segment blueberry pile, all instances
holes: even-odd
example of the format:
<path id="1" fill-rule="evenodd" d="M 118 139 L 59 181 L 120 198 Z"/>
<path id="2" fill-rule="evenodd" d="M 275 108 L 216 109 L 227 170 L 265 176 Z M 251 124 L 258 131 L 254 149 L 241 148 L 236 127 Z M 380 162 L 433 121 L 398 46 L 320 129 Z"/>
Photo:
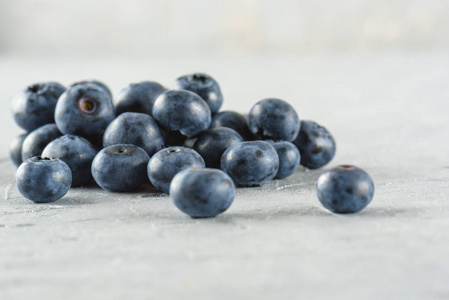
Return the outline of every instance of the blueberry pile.
<path id="1" fill-rule="evenodd" d="M 151 183 L 159 191 L 169 194 L 175 206 L 183 212 L 195 218 L 213 217 L 227 210 L 234 200 L 236 187 L 260 186 L 272 180 L 285 178 L 293 174 L 300 165 L 309 169 L 318 169 L 329 163 L 335 155 L 336 143 L 327 129 L 312 121 L 300 120 L 294 108 L 282 99 L 270 98 L 257 102 L 246 115 L 231 111 L 220 111 L 223 101 L 223 95 L 217 82 L 209 75 L 196 73 L 178 77 L 170 90 L 155 82 L 147 81 L 129 85 L 122 90 L 114 102 L 110 90 L 104 83 L 97 81 L 84 81 L 75 83 L 66 88 L 57 82 L 44 82 L 29 86 L 14 99 L 11 109 L 15 122 L 27 132 L 17 137 L 12 143 L 10 149 L 11 159 L 18 168 L 16 175 L 17 188 L 23 196 L 37 203 L 56 201 L 65 195 L 70 188 L 88 185 L 95 181 L 101 188 L 113 192 L 134 192 Z M 324 207 L 335 213 L 353 213 L 361 210 L 369 204 L 374 195 L 374 184 L 367 173 L 355 166 L 343 165 L 324 172 L 316 183 L 318 198 Z"/>

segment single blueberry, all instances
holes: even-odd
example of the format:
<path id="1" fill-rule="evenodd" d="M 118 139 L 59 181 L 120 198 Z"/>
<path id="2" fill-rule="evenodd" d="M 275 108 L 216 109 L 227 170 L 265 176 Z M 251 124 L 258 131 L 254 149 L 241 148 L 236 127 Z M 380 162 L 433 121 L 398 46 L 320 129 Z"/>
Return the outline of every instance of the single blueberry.
<path id="1" fill-rule="evenodd" d="M 121 144 L 109 146 L 100 151 L 95 157 L 93 161 L 91 170 L 93 177 L 99 186 L 106 190 L 113 192 L 132 192 L 138 190 L 142 185 L 148 181 L 146 170 L 149 159 L 148 154 L 138 146 L 132 145 Z"/>
<path id="2" fill-rule="evenodd" d="M 276 151 L 278 155 L 279 159 L 279 169 L 275 177 L 277 179 L 282 179 L 287 177 L 291 175 L 295 172 L 299 165 L 300 161 L 300 153 L 296 146 L 292 143 L 286 141 L 274 142 L 269 141 L 273 147 Z"/>
<path id="3" fill-rule="evenodd" d="M 321 174 L 318 180 L 316 188 L 317 194 L 320 201 L 324 207 L 335 213 L 355 213 L 365 208 L 372 200 L 374 193 L 374 184 L 370 176 L 363 170 L 354 166 L 348 165 L 342 165 L 331 169 Z"/>
<path id="4" fill-rule="evenodd" d="M 181 171 L 187 168 L 205 168 L 205 163 L 201 155 L 192 149 L 184 147 L 171 147 L 163 149 L 158 152 L 150 159 L 147 170 L 149 179 L 155 188 L 165 193 L 169 193 L 170 184 L 174 176 Z"/>
<path id="5" fill-rule="evenodd" d="M 235 195 L 235 186 L 232 180 L 227 174 L 220 170 L 212 169 L 201 169 L 189 168 L 178 173 L 173 179 L 170 189 L 170 196 L 176 207 L 186 214 L 194 218 L 204 218 L 213 217 L 227 210 L 233 202 Z"/>
<path id="6" fill-rule="evenodd" d="M 146 151 L 150 157 L 158 151 L 161 150 L 164 145 L 164 140 L 157 124 L 152 117 L 143 113 L 127 112 L 120 115 L 113 121 L 109 124 L 105 131 L 103 138 L 103 145 L 105 147 L 117 144 L 132 144 L 140 147 Z"/>
<path id="7" fill-rule="evenodd" d="M 32 131 L 41 126 L 50 123 L 54 123 L 54 113 L 57 102 L 60 96 L 66 89 L 65 87 L 58 83 L 54 82 L 44 82 L 31 85 L 15 97 L 11 106 L 11 112 L 15 121 L 19 126 L 28 131 Z"/>
<path id="8" fill-rule="evenodd" d="M 56 201 L 61 198 L 66 194 L 70 187 L 72 179 L 70 168 L 61 160 L 57 158 L 37 157 L 33 157 L 24 161 L 17 170 L 16 177 L 16 184 L 19 191 L 24 197 L 37 203 L 44 203 Z"/>
<path id="9" fill-rule="evenodd" d="M 245 141 L 252 140 L 254 138 L 248 127 L 247 118 L 243 115 L 237 112 L 231 111 L 223 111 L 217 113 L 213 115 L 211 123 L 210 128 L 225 127 L 231 128 L 240 134 Z"/>
<path id="10" fill-rule="evenodd" d="M 55 157 L 60 159 L 68 165 L 72 173 L 72 187 L 75 187 L 87 184 L 92 181 L 91 168 L 92 161 L 97 153 L 96 149 L 92 145 L 89 141 L 81 137 L 72 135 L 64 135 L 54 140 L 48 144 L 42 152 L 42 156 L 49 157 Z"/>
<path id="11" fill-rule="evenodd" d="M 210 76 L 206 74 L 202 73 L 193 73 L 195 74 L 190 74 L 179 77 L 173 84 L 173 89 L 178 90 L 187 90 L 193 92 L 198 95 L 206 102 L 210 109 L 211 113 L 219 111 L 223 101 L 223 97 L 219 86 L 217 82 Z"/>
<path id="12" fill-rule="evenodd" d="M 109 96 L 112 100 L 112 93 L 109 87 L 104 83 L 100 81 L 96 80 L 86 80 L 82 81 L 79 81 L 72 84 L 68 87 L 73 87 L 77 85 L 93 84 L 94 85 L 104 90 Z"/>
<path id="13" fill-rule="evenodd" d="M 115 116 L 111 98 L 104 90 L 92 84 L 77 84 L 66 91 L 60 98 L 56 106 L 55 115 L 56 124 L 61 132 L 65 134 L 71 134 L 81 136 L 91 140 L 95 140 L 102 136 L 105 129 L 114 118 Z"/>
<path id="14" fill-rule="evenodd" d="M 257 137 L 261 139 L 272 139 L 276 141 L 293 141 L 297 136 L 300 129 L 300 121 L 296 112 L 292 106 L 286 102 L 282 100 L 274 98 L 270 98 L 259 101 L 252 107 L 248 116 L 248 126 L 251 132 Z"/>
<path id="15" fill-rule="evenodd" d="M 203 158 L 207 168 L 220 168 L 220 163 L 222 155 L 226 149 L 235 144 L 243 141 L 242 137 L 235 131 L 229 128 L 223 127 L 218 128 L 210 129 L 200 134 L 193 146 L 193 149 L 197 151 Z"/>
<path id="16" fill-rule="evenodd" d="M 117 116 L 124 112 L 138 112 L 147 114 L 152 115 L 152 111 L 154 103 L 159 95 L 167 90 L 163 86 L 156 82 L 148 81 L 132 84 L 131 84 L 122 90 L 119 94 L 117 100 L 115 104 L 115 111 Z"/>
<path id="17" fill-rule="evenodd" d="M 310 169 L 316 169 L 325 165 L 331 161 L 335 154 L 336 150 L 336 144 L 330 132 L 325 128 L 312 121 L 301 121 L 301 129 L 297 137 L 293 142 L 297 147 L 301 154 L 301 160 L 300 164 Z"/>
<path id="18" fill-rule="evenodd" d="M 221 159 L 221 169 L 227 173 L 233 180 L 236 185 L 241 186 L 260 186 L 274 178 L 278 172 L 279 166 L 279 158 L 274 148 L 270 143 L 263 141 L 252 141 L 248 142 L 243 142 L 234 144 L 225 151 Z"/>
<path id="19" fill-rule="evenodd" d="M 18 136 L 14 139 L 10 145 L 9 151 L 10 157 L 15 166 L 17 167 L 23 162 L 22 157 L 22 148 L 23 142 L 27 135 L 27 133 L 25 133 Z"/>
<path id="20" fill-rule="evenodd" d="M 209 128 L 211 120 L 211 113 L 209 107 L 201 97 L 194 93 L 187 91 L 170 90 L 163 93 L 156 100 L 153 107 L 153 116 L 161 126 L 167 131 L 180 131 L 180 133 L 188 137 L 192 137 Z"/>
<path id="21" fill-rule="evenodd" d="M 22 146 L 22 162 L 29 158 L 36 156 L 41 156 L 44 149 L 50 142 L 62 135 L 61 133 L 55 124 L 47 124 L 40 127 L 28 134 L 28 135 L 24 140 Z"/>

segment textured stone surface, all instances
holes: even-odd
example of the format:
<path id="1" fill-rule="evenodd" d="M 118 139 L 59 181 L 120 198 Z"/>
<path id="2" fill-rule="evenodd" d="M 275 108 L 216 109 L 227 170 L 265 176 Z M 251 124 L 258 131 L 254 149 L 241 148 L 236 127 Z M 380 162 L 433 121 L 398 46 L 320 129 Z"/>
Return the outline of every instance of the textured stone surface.
<path id="1" fill-rule="evenodd" d="M 6 145 L 17 133 L 7 110 L 1 111 L 2 137 L 0 184 L 0 299 L 42 298 L 49 299 L 146 299 L 154 298 L 217 299 L 443 299 L 449 298 L 449 135 L 449 55 L 442 52 L 410 55 L 395 54 L 331 57 L 254 58 L 230 60 L 148 60 L 140 61 L 114 59 L 49 61 L 0 57 L 1 103 L 8 105 L 12 95 L 31 82 L 44 79 L 57 79 L 66 84 L 79 79 L 97 78 L 109 83 L 115 93 L 133 80 L 158 80 L 165 85 L 181 74 L 199 70 L 209 73 L 220 82 L 224 96 L 224 109 L 235 109 L 244 113 L 259 99 L 275 96 L 292 103 L 301 118 L 317 120 L 332 132 L 337 142 L 337 156 L 326 168 L 342 163 L 352 163 L 366 170 L 373 178 L 377 189 L 372 203 L 361 213 L 352 215 L 333 215 L 321 207 L 314 191 L 315 182 L 322 170 L 306 171 L 300 169 L 292 177 L 271 182 L 260 188 L 238 188 L 235 202 L 228 211 L 214 219 L 197 220 L 189 218 L 177 210 L 167 197 L 150 190 L 134 194 L 115 194 L 96 188 L 71 189 L 64 198 L 51 204 L 36 205 L 19 196 L 13 182 L 14 168 L 8 159 Z"/>

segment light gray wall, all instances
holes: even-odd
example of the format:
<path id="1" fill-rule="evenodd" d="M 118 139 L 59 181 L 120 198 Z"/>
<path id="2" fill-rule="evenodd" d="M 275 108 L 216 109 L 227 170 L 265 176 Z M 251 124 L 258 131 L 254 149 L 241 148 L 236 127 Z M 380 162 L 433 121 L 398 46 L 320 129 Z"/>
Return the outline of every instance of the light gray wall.
<path id="1" fill-rule="evenodd" d="M 241 54 L 265 52 L 294 53 L 396 49 L 403 50 L 424 50 L 436 48 L 446 48 L 449 44 L 449 1 L 445 0 L 295 0 L 240 0 L 236 1 L 214 0 L 190 0 L 186 1 L 164 0 L 86 0 L 68 1 L 46 0 L 0 0 L 0 52 L 8 53 L 62 55 L 81 54 L 92 54 L 175 55 L 183 52 L 187 54 Z"/>

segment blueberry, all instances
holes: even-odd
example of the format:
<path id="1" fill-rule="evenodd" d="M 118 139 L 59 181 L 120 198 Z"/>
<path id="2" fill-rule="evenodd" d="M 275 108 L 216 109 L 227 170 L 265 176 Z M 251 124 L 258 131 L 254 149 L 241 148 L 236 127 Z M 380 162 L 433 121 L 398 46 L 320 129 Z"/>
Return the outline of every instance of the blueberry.
<path id="1" fill-rule="evenodd" d="M 293 142 L 298 148 L 301 154 L 301 160 L 300 164 L 310 169 L 316 169 L 325 165 L 331 161 L 335 154 L 336 150 L 336 144 L 331 134 L 323 127 L 312 121 L 301 121 L 301 129 L 297 137 Z"/>
<path id="2" fill-rule="evenodd" d="M 61 94 L 66 90 L 64 86 L 54 82 L 44 82 L 31 85 L 15 97 L 11 106 L 11 112 L 17 124 L 24 129 L 28 131 L 31 131 L 43 125 L 50 123 L 54 123 L 54 113 L 57 102 Z"/>
<path id="3" fill-rule="evenodd" d="M 17 170 L 16 177 L 16 184 L 19 191 L 24 197 L 37 203 L 44 203 L 56 201 L 61 198 L 66 194 L 70 187 L 72 179 L 70 168 L 61 160 L 57 158 L 33 157 L 24 161 Z"/>
<path id="4" fill-rule="evenodd" d="M 180 90 L 187 90 L 193 92 L 198 95 L 206 102 L 210 109 L 212 113 L 219 111 L 223 101 L 223 97 L 219 86 L 217 82 L 210 76 L 206 74 L 200 73 L 196 73 L 187 75 L 178 78 L 173 85 L 173 89 Z"/>
<path id="5" fill-rule="evenodd" d="M 194 218 L 204 218 L 213 217 L 227 210 L 231 205 L 235 196 L 235 186 L 232 180 L 227 174 L 220 170 L 212 169 L 199 169 L 189 168 L 182 171 L 175 176 L 170 187 L 170 196 L 175 206 L 183 212 Z"/>
<path id="6" fill-rule="evenodd" d="M 257 137 L 261 139 L 272 139 L 276 141 L 282 140 L 285 141 L 293 141 L 297 136 L 300 129 L 300 121 L 296 112 L 290 104 L 282 100 L 274 98 L 270 98 L 259 101 L 252 107 L 248 116 L 248 125 L 251 132 Z"/>
<path id="7" fill-rule="evenodd" d="M 193 147 L 203 158 L 207 167 L 210 168 L 220 168 L 220 163 L 223 152 L 232 145 L 243 141 L 242 137 L 235 131 L 229 128 L 221 127 L 219 128 L 210 129 L 200 134 Z"/>
<path id="8" fill-rule="evenodd" d="M 296 146 L 293 143 L 285 141 L 281 141 L 279 142 L 270 142 L 273 147 L 276 151 L 278 155 L 279 159 L 279 169 L 275 177 L 277 179 L 282 179 L 287 177 L 291 175 L 295 172 L 299 165 L 300 161 L 300 153 Z"/>
<path id="9" fill-rule="evenodd" d="M 44 149 L 50 142 L 62 135 L 61 133 L 55 124 L 47 124 L 40 127 L 28 134 L 28 136 L 24 140 L 22 146 L 22 161 L 23 161 L 34 156 L 41 156 Z"/>
<path id="10" fill-rule="evenodd" d="M 154 103 L 159 95 L 166 90 L 163 86 L 156 82 L 147 81 L 138 83 L 131 84 L 125 88 L 119 93 L 118 98 L 115 104 L 115 110 L 117 116 L 124 112 L 138 112 L 147 114 L 152 115 L 152 111 Z"/>
<path id="11" fill-rule="evenodd" d="M 149 159 L 148 154 L 141 148 L 134 145 L 119 144 L 121 145 L 113 145 L 105 148 L 96 155 L 92 163 L 91 171 L 94 178 L 98 185 L 104 189 L 113 192 L 131 192 L 135 191 L 148 181 L 146 170 Z"/>
<path id="12" fill-rule="evenodd" d="M 374 184 L 370 176 L 363 170 L 354 166 L 348 165 L 342 165 L 331 169 L 321 174 L 318 180 L 316 188 L 317 194 L 320 201 L 324 207 L 335 213 L 355 213 L 365 208 L 371 201 L 374 194 Z"/>
<path id="13" fill-rule="evenodd" d="M 143 113 L 127 112 L 120 115 L 113 121 L 107 127 L 103 137 L 103 143 L 104 147 L 110 146 L 116 144 L 132 144 L 140 147 L 143 149 L 151 156 L 164 147 L 164 141 L 158 126 L 152 117 Z"/>
<path id="14" fill-rule="evenodd" d="M 91 168 L 92 161 L 97 153 L 96 149 L 92 145 L 89 141 L 81 137 L 72 135 L 64 135 L 54 140 L 48 144 L 42 152 L 42 156 L 49 157 L 57 157 L 66 163 L 69 167 L 72 173 L 72 187 L 84 185 L 90 183 L 92 179 Z"/>
<path id="15" fill-rule="evenodd" d="M 171 90 L 163 93 L 158 97 L 153 107 L 153 116 L 162 127 L 167 131 L 178 131 L 182 134 L 188 137 L 192 137 L 209 128 L 211 120 L 211 113 L 207 104 L 197 94 L 187 91 L 179 91 Z"/>
<path id="16" fill-rule="evenodd" d="M 111 91 L 107 85 L 97 80 L 86 80 L 82 81 L 76 82 L 70 85 L 69 87 L 73 87 L 77 85 L 93 84 L 94 85 L 104 90 L 109 96 L 112 100 L 112 95 Z"/>
<path id="17" fill-rule="evenodd" d="M 56 106 L 55 115 L 56 124 L 61 132 L 65 134 L 71 134 L 81 136 L 91 140 L 98 139 L 103 133 L 108 124 L 113 120 L 115 116 L 111 98 L 104 90 L 92 84 L 78 84 L 68 89 L 60 98 Z"/>
<path id="18" fill-rule="evenodd" d="M 169 147 L 158 152 L 151 158 L 147 168 L 149 178 L 154 187 L 165 193 L 169 193 L 170 184 L 174 176 L 181 171 L 189 167 L 196 168 L 205 168 L 205 163 L 202 157 L 197 152 L 192 149 L 183 147 Z"/>
<path id="19" fill-rule="evenodd" d="M 252 140 L 253 136 L 248 127 L 247 118 L 243 115 L 239 113 L 232 111 L 223 111 L 217 113 L 213 115 L 211 123 L 210 128 L 225 127 L 231 128 L 240 134 L 245 141 Z"/>
<path id="20" fill-rule="evenodd" d="M 10 157 L 15 166 L 17 167 L 23 162 L 22 157 L 22 148 L 23 142 L 27 135 L 27 133 L 25 133 L 18 136 L 14 139 L 10 145 L 9 151 Z"/>
<path id="21" fill-rule="evenodd" d="M 243 142 L 235 144 L 228 148 L 223 154 L 221 161 L 221 169 L 227 173 L 233 180 L 236 185 L 241 186 L 259 186 L 273 179 L 277 174 L 279 167 L 279 158 L 274 148 L 268 142 L 262 141 L 251 141 L 249 142 Z"/>

